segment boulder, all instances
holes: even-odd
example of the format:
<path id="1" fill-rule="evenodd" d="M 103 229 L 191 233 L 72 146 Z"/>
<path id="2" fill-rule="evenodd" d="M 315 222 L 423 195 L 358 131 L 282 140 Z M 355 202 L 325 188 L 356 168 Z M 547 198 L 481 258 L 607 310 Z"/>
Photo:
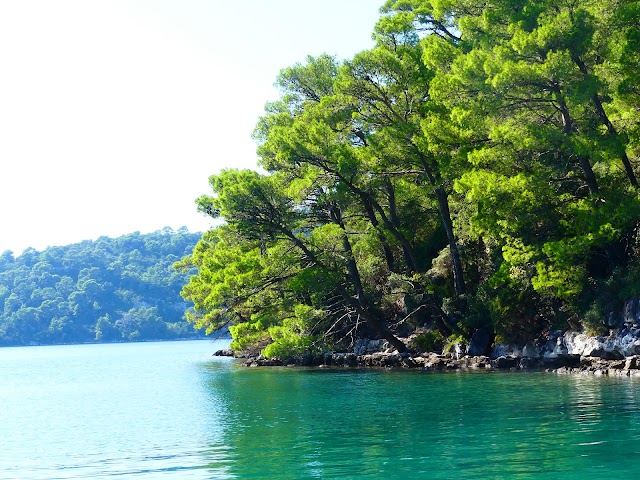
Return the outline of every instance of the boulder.
<path id="1" fill-rule="evenodd" d="M 447 363 L 445 359 L 438 357 L 430 357 L 428 361 L 425 363 L 425 367 L 429 369 L 438 369 L 436 370 L 443 369 L 446 365 Z"/>
<path id="2" fill-rule="evenodd" d="M 358 365 L 358 360 L 355 353 L 331 353 L 331 359 L 325 361 L 325 365 L 335 365 L 339 367 L 354 367 Z"/>
<path id="3" fill-rule="evenodd" d="M 613 328 L 620 328 L 624 326 L 623 316 L 618 313 L 611 311 L 604 314 L 604 325 Z"/>
<path id="4" fill-rule="evenodd" d="M 613 361 L 609 362 L 609 367 L 610 369 L 619 370 L 623 370 L 626 365 L 626 362 L 623 360 L 615 360 L 617 361 Z"/>
<path id="5" fill-rule="evenodd" d="M 574 368 L 580 364 L 581 358 L 580 356 L 574 355 L 565 354 L 553 356 L 545 355 L 541 361 L 541 365 L 545 367 L 557 368 L 564 367 Z"/>
<path id="6" fill-rule="evenodd" d="M 485 356 L 490 354 L 491 348 L 494 338 L 494 334 L 490 329 L 483 328 L 476 331 L 472 336 L 467 350 L 467 354 L 471 356 Z"/>
<path id="7" fill-rule="evenodd" d="M 524 357 L 520 359 L 520 367 L 523 369 L 530 369 L 539 368 L 541 365 L 539 358 Z"/>
<path id="8" fill-rule="evenodd" d="M 640 355 L 640 331 L 636 329 L 626 329 L 617 336 L 617 343 L 618 347 L 621 352 L 625 357 L 637 355 Z"/>
<path id="9" fill-rule="evenodd" d="M 230 349 L 220 349 L 222 350 L 218 350 L 212 355 L 217 356 L 233 357 L 234 355 L 234 351 Z"/>
<path id="10" fill-rule="evenodd" d="M 603 325 L 609 327 L 613 329 L 619 329 L 624 327 L 625 323 L 624 316 L 624 312 L 613 302 L 612 302 L 605 305 L 603 314 L 604 316 L 603 321 Z"/>
<path id="11" fill-rule="evenodd" d="M 633 356 L 632 357 L 628 357 L 625 361 L 624 370 L 635 370 L 640 369 L 640 364 L 639 357 L 637 356 Z"/>
<path id="12" fill-rule="evenodd" d="M 522 356 L 522 349 L 516 345 L 510 344 L 497 344 L 492 349 L 490 357 L 496 359 L 500 357 L 509 356 L 518 356 L 518 357 Z"/>
<path id="13" fill-rule="evenodd" d="M 506 369 L 517 368 L 519 364 L 519 358 L 515 356 L 502 356 L 497 358 L 494 362 L 495 362 L 495 367 L 499 369 Z"/>
<path id="14" fill-rule="evenodd" d="M 385 350 L 387 346 L 385 341 L 381 339 L 376 339 L 372 340 L 368 339 L 358 339 L 355 343 L 353 348 L 353 352 L 357 355 L 365 355 L 379 352 Z"/>
<path id="15" fill-rule="evenodd" d="M 479 368 L 486 368 L 491 365 L 489 357 L 485 356 L 466 356 L 460 360 L 460 366 L 466 368 L 470 368 L 474 369 Z"/>
<path id="16" fill-rule="evenodd" d="M 636 318 L 636 313 L 638 305 L 638 298 L 634 297 L 626 301 L 623 308 L 623 319 L 624 323 L 628 325 L 632 325 L 637 323 Z"/>
<path id="17" fill-rule="evenodd" d="M 499 344 L 494 347 L 490 357 L 496 359 L 502 356 L 513 356 L 523 358 L 539 359 L 542 355 L 541 348 L 530 342 L 523 346 L 519 346 L 511 344 Z"/>
<path id="18" fill-rule="evenodd" d="M 539 359 L 541 356 L 541 349 L 533 343 L 529 342 L 523 347 L 521 356 L 524 358 L 535 359 Z"/>
<path id="19" fill-rule="evenodd" d="M 624 352 L 620 345 L 619 337 L 616 335 L 612 335 L 605 337 L 592 337 L 582 333 L 571 331 L 564 334 L 564 343 L 567 348 L 568 355 L 576 355 L 586 357 L 596 357 L 608 360 L 619 360 L 624 358 Z"/>
<path id="20" fill-rule="evenodd" d="M 546 343 L 543 350 L 543 358 L 546 360 L 551 360 L 558 359 L 566 357 L 570 355 L 564 338 L 561 333 L 556 333 L 551 335 L 550 339 Z"/>

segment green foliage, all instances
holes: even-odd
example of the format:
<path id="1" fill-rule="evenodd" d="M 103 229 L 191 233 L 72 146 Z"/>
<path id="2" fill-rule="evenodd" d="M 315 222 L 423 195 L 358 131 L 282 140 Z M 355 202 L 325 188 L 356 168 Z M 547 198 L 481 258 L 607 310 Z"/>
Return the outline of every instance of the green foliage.
<path id="1" fill-rule="evenodd" d="M 185 338 L 198 335 L 184 317 L 187 305 L 179 296 L 180 289 L 186 280 L 188 272 L 178 273 L 173 268 L 173 263 L 191 251 L 200 236 L 182 229 L 176 232 L 170 229 L 144 234 L 135 233 L 116 238 L 102 237 L 95 241 L 87 241 L 63 247 L 50 247 L 41 252 L 29 248 L 15 259 L 8 251 L 0 257 L 0 345 L 22 345 L 32 343 L 52 344 L 59 343 L 98 342 Z"/>
<path id="2" fill-rule="evenodd" d="M 281 324 L 269 328 L 268 331 L 271 338 L 271 343 L 263 350 L 263 354 L 267 357 L 284 357 L 294 354 L 300 354 L 314 350 L 314 344 L 317 339 L 308 333 L 313 332 L 313 326 L 323 314 L 323 311 L 318 311 L 306 305 L 295 305 L 294 310 L 295 317 L 284 319 Z"/>
<path id="3" fill-rule="evenodd" d="M 455 334 L 448 337 L 445 342 L 442 350 L 444 354 L 448 354 L 453 352 L 456 344 L 463 344 L 463 345 L 467 343 L 467 339 L 465 335 Z"/>
<path id="4" fill-rule="evenodd" d="M 233 339 L 231 344 L 231 348 L 236 351 L 245 351 L 250 350 L 256 346 L 260 346 L 268 342 L 268 332 L 265 331 L 265 324 L 259 319 L 254 322 L 249 321 L 240 323 L 239 324 L 228 327 Z"/>
<path id="5" fill-rule="evenodd" d="M 589 335 L 596 336 L 604 335 L 608 332 L 608 328 L 606 326 L 604 322 L 604 317 L 599 307 L 594 303 L 583 315 L 582 323 L 584 327 L 585 332 Z"/>
<path id="6" fill-rule="evenodd" d="M 195 272 L 181 293 L 195 305 L 188 320 L 211 332 L 229 323 L 236 348 L 260 350 L 267 356 L 284 356 L 328 345 L 344 347 L 358 338 L 383 337 L 401 350 L 400 336 L 422 327 L 429 332 L 415 338 L 419 348 L 430 350 L 489 326 L 504 341 L 527 341 L 553 328 L 564 328 L 581 319 L 590 330 L 601 324 L 598 312 L 617 310 L 627 297 L 639 295 L 637 234 L 640 211 L 636 163 L 640 152 L 639 2 L 584 1 L 476 2 L 469 0 L 387 0 L 374 32 L 375 46 L 341 63 L 329 56 L 313 57 L 282 71 L 276 82 L 282 96 L 268 105 L 254 132 L 263 172 L 226 170 L 210 178 L 213 194 L 198 199 L 198 210 L 226 222 L 203 236 L 191 255 L 179 262 L 181 270 Z M 98 307 L 90 301 L 99 291 L 88 271 L 84 288 L 93 294 L 73 296 L 75 308 L 95 317 Z M 20 308 L 11 292 L 0 290 L 8 313 Z M 51 283 L 46 265 L 39 265 L 36 274 Z M 74 327 L 62 321 L 69 312 L 60 312 L 61 332 Z M 42 291 L 43 303 L 51 292 Z"/>
<path id="7" fill-rule="evenodd" d="M 410 343 L 410 347 L 417 352 L 425 353 L 428 352 L 442 352 L 444 346 L 446 341 L 445 337 L 437 330 L 431 330 L 417 334 L 413 337 Z"/>

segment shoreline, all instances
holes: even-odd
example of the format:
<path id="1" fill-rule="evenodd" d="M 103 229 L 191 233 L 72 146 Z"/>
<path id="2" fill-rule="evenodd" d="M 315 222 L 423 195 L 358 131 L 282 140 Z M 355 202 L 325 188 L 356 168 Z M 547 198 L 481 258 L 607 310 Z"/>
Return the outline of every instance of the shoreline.
<path id="1" fill-rule="evenodd" d="M 602 376 L 640 377 L 640 356 L 636 355 L 622 360 L 607 360 L 597 357 L 573 357 L 540 359 L 512 356 L 504 356 L 493 358 L 486 356 L 464 356 L 459 358 L 433 353 L 414 356 L 404 354 L 379 352 L 365 355 L 356 355 L 352 353 L 331 353 L 295 356 L 287 359 L 270 359 L 259 357 L 238 358 L 245 367 L 299 367 L 348 369 L 371 368 L 440 372 L 469 371 L 507 371 L 530 372 L 541 371 L 560 374 L 576 374 Z"/>
<path id="2" fill-rule="evenodd" d="M 521 346 L 507 344 L 485 345 L 481 348 L 482 355 L 473 350 L 476 346 L 459 344 L 449 353 L 425 352 L 401 353 L 389 347 L 387 343 L 378 339 L 358 341 L 353 351 L 294 355 L 284 358 L 266 358 L 261 355 L 239 355 L 229 349 L 220 350 L 213 354 L 219 356 L 232 356 L 239 359 L 245 367 L 383 368 L 390 369 L 408 369 L 424 371 L 490 370 L 533 371 L 544 371 L 565 374 L 580 374 L 600 376 L 617 376 L 640 377 L 640 329 L 611 330 L 607 336 L 592 336 L 576 331 L 558 331 L 543 339 Z"/>

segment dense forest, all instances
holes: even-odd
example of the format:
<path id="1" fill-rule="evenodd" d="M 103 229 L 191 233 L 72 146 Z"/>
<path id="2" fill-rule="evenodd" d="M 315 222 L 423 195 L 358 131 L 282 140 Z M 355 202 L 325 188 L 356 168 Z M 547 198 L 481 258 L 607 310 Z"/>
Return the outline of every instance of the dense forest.
<path id="1" fill-rule="evenodd" d="M 6 251 L 0 257 L 0 345 L 54 344 L 63 343 L 129 341 L 187 338 L 198 336 L 192 325 L 186 322 L 185 315 L 188 305 L 180 296 L 180 290 L 188 277 L 172 268 L 175 262 L 191 252 L 201 234 L 191 233 L 183 228 L 175 232 L 169 229 L 147 234 L 134 233 L 116 238 L 101 237 L 95 241 L 86 241 L 68 246 L 50 247 L 41 252 L 29 248 L 15 258 L 12 252 Z"/>
<path id="2" fill-rule="evenodd" d="M 483 329 L 503 342 L 524 342 L 556 329 L 585 329 L 593 334 L 620 323 L 624 300 L 640 293 L 640 202 L 638 189 L 640 128 L 640 2 L 633 0 L 488 0 L 387 0 L 373 34 L 375 46 L 344 61 L 323 54 L 282 70 L 276 81 L 281 97 L 268 105 L 254 132 L 262 171 L 226 170 L 210 178 L 213 194 L 198 199 L 199 210 L 226 222 L 205 234 L 192 253 L 179 263 L 184 270 L 197 269 L 182 294 L 196 305 L 189 320 L 211 332 L 229 323 L 236 349 L 261 349 L 265 356 L 347 347 L 358 338 L 384 338 L 401 352 L 410 347 L 402 338 L 417 330 L 423 346 L 445 344 Z"/>

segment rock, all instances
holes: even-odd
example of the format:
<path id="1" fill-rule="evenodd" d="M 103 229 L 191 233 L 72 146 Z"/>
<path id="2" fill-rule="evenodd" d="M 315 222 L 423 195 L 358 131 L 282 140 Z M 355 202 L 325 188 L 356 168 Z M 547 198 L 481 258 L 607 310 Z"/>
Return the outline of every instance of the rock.
<path id="1" fill-rule="evenodd" d="M 597 357 L 609 360 L 619 360 L 625 358 L 619 343 L 619 337 L 614 335 L 606 337 L 591 337 L 583 333 L 573 332 L 567 332 L 564 336 L 564 342 L 567 347 L 567 353 L 571 355 L 576 355 L 590 357 Z"/>
<path id="2" fill-rule="evenodd" d="M 331 364 L 338 366 L 349 367 L 353 367 L 357 366 L 357 356 L 353 353 L 334 353 L 331 360 Z"/>
<path id="3" fill-rule="evenodd" d="M 387 346 L 385 341 L 381 339 L 376 339 L 372 340 L 368 339 L 360 339 L 355 342 L 353 352 L 357 355 L 365 355 L 378 352 L 385 350 Z"/>
<path id="4" fill-rule="evenodd" d="M 636 313 L 638 306 L 638 298 L 631 298 L 625 302 L 623 309 L 623 322 L 628 325 L 632 325 L 636 323 Z"/>
<path id="5" fill-rule="evenodd" d="M 470 368 L 474 369 L 479 368 L 485 368 L 491 365 L 489 357 L 485 356 L 465 356 L 460 361 L 460 366 L 464 368 Z"/>
<path id="6" fill-rule="evenodd" d="M 626 364 L 627 363 L 623 360 L 618 360 L 616 361 L 611 361 L 609 364 L 609 368 L 616 370 L 623 370 Z"/>
<path id="7" fill-rule="evenodd" d="M 429 369 L 441 369 L 445 367 L 447 363 L 443 358 L 435 357 L 430 359 L 425 363 L 425 367 Z"/>
<path id="8" fill-rule="evenodd" d="M 324 355 L 323 364 L 325 366 L 331 366 L 333 363 L 333 355 L 332 353 L 328 353 Z"/>
<path id="9" fill-rule="evenodd" d="M 625 329 L 617 339 L 617 344 L 622 354 L 626 357 L 631 356 L 640 355 L 640 341 L 639 334 L 638 330 L 634 329 Z"/>
<path id="10" fill-rule="evenodd" d="M 627 370 L 635 370 L 640 368 L 639 356 L 634 356 L 626 358 L 625 363 L 624 369 Z"/>
<path id="11" fill-rule="evenodd" d="M 548 360 L 561 359 L 570 355 L 567 347 L 565 343 L 565 340 L 562 334 L 558 335 L 551 335 L 544 348 L 543 359 Z"/>
<path id="12" fill-rule="evenodd" d="M 606 305 L 604 309 L 604 319 L 603 324 L 611 328 L 616 329 L 623 328 L 625 323 L 624 316 L 624 312 L 616 307 L 615 303 L 611 302 Z"/>
<path id="13" fill-rule="evenodd" d="M 541 349 L 533 343 L 529 342 L 522 347 L 511 344 L 499 344 L 494 347 L 490 357 L 495 359 L 502 356 L 515 356 L 521 358 L 528 358 L 539 359 L 542 354 Z"/>
<path id="14" fill-rule="evenodd" d="M 345 355 L 345 366 L 353 367 L 357 366 L 357 357 L 354 353 L 349 353 Z"/>
<path id="15" fill-rule="evenodd" d="M 521 356 L 521 350 L 518 346 L 511 344 L 496 344 L 492 350 L 490 357 L 494 359 L 505 356 Z"/>
<path id="16" fill-rule="evenodd" d="M 545 367 L 558 368 L 563 367 L 568 367 L 573 368 L 579 365 L 581 360 L 581 357 L 574 355 L 565 354 L 552 357 L 546 356 L 541 360 L 541 364 Z"/>
<path id="17" fill-rule="evenodd" d="M 400 365 L 404 368 L 415 368 L 418 366 L 411 356 L 405 356 L 401 355 L 400 358 Z"/>
<path id="18" fill-rule="evenodd" d="M 633 324 L 636 325 L 640 325 L 640 299 L 638 298 L 636 298 L 636 307 Z"/>
<path id="19" fill-rule="evenodd" d="M 539 358 L 524 357 L 520 359 L 520 367 L 523 369 L 530 369 L 539 368 L 541 364 Z"/>
<path id="20" fill-rule="evenodd" d="M 458 342 L 454 344 L 452 348 L 451 353 L 452 358 L 457 359 L 455 360 L 462 358 L 466 353 L 467 349 L 467 345 L 463 343 Z"/>
<path id="21" fill-rule="evenodd" d="M 616 348 L 614 348 L 614 349 L 610 351 L 597 352 L 595 353 L 599 353 L 599 357 L 605 360 L 622 360 L 626 357 Z"/>
<path id="22" fill-rule="evenodd" d="M 565 335 L 565 342 L 568 348 L 568 353 L 583 356 L 599 357 L 608 360 L 620 360 L 626 357 L 636 355 L 640 355 L 640 330 L 630 328 L 626 328 L 619 331 L 612 331 L 608 336 L 600 337 L 590 337 L 583 333 L 569 332 Z"/>
<path id="23" fill-rule="evenodd" d="M 622 316 L 613 311 L 610 312 L 606 312 L 604 316 L 604 324 L 609 327 L 614 328 L 621 328 L 624 324 Z"/>
<path id="24" fill-rule="evenodd" d="M 488 329 L 483 328 L 476 331 L 472 336 L 467 350 L 467 354 L 471 356 L 482 356 L 489 355 L 494 338 L 494 333 Z"/>
<path id="25" fill-rule="evenodd" d="M 533 343 L 529 342 L 524 347 L 522 351 L 522 357 L 532 359 L 539 359 L 541 356 L 541 349 Z"/>
<path id="26" fill-rule="evenodd" d="M 496 345 L 492 350 L 492 358 L 485 355 L 463 355 L 463 350 L 445 355 L 434 353 L 427 353 L 414 357 L 408 353 L 389 350 L 387 342 L 376 340 L 365 340 L 358 343 L 356 351 L 375 349 L 379 351 L 360 355 L 355 352 L 326 352 L 315 354 L 296 355 L 289 358 L 275 359 L 268 359 L 261 356 L 244 356 L 244 365 L 249 366 L 285 366 L 348 367 L 415 368 L 431 370 L 481 369 L 524 369 L 543 368 L 554 371 L 561 369 L 567 373 L 627 376 L 640 376 L 640 329 L 628 327 L 620 330 L 611 330 L 607 336 L 592 337 L 577 331 L 553 332 L 544 345 L 540 340 L 536 343 L 531 342 L 523 346 L 511 344 Z M 487 331 L 474 334 L 470 348 L 479 348 L 482 339 L 487 346 Z M 220 356 L 234 354 L 230 349 L 217 351 L 214 355 Z"/>
<path id="27" fill-rule="evenodd" d="M 233 357 L 234 355 L 234 351 L 230 349 L 220 349 L 222 350 L 218 350 L 212 355 L 214 356 L 218 356 Z"/>
<path id="28" fill-rule="evenodd" d="M 496 368 L 501 369 L 506 369 L 517 368 L 519 365 L 519 357 L 513 356 L 501 356 L 496 359 L 494 364 Z"/>
<path id="29" fill-rule="evenodd" d="M 445 369 L 450 370 L 456 370 L 460 369 L 461 365 L 459 360 L 457 359 L 452 359 L 448 361 L 447 361 L 445 365 Z"/>

